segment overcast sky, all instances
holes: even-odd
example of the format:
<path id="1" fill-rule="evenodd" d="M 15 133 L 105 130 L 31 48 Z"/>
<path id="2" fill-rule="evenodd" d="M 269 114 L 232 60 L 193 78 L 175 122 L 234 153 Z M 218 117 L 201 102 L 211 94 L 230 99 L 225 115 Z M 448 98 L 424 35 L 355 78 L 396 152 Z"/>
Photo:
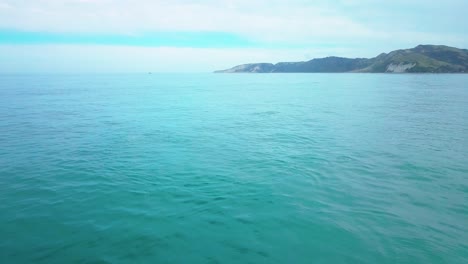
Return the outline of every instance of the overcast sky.
<path id="1" fill-rule="evenodd" d="M 0 72 L 207 72 L 249 62 L 301 61 L 323 56 L 370 57 L 396 49 L 413 47 L 419 44 L 442 44 L 468 49 L 468 1 L 464 0 L 330 0 L 290 0 L 286 1 L 272 0 L 173 0 L 169 1 L 131 0 L 0 0 Z"/>

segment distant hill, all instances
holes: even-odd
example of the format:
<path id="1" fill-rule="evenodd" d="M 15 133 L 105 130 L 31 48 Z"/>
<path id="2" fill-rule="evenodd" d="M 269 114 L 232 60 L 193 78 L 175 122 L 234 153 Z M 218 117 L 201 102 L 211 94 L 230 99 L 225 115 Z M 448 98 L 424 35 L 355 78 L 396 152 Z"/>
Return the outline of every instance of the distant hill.
<path id="1" fill-rule="evenodd" d="M 321 73 L 361 72 L 376 73 L 468 73 L 468 50 L 440 45 L 420 45 L 414 48 L 393 51 L 389 53 L 383 53 L 373 58 L 354 58 L 330 57 L 314 59 L 303 62 L 282 62 L 274 64 L 270 63 L 261 63 L 243 64 L 226 70 L 216 71 L 214 72 L 219 73 Z"/>

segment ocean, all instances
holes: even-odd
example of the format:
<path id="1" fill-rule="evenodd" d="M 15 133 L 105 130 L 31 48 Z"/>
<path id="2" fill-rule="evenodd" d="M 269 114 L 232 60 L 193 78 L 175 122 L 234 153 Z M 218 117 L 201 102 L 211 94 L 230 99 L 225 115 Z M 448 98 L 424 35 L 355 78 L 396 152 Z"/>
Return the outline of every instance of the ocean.
<path id="1" fill-rule="evenodd" d="M 293 263 L 468 263 L 468 75 L 436 74 L 143 74 L 0 74 L 0 263 Z"/>

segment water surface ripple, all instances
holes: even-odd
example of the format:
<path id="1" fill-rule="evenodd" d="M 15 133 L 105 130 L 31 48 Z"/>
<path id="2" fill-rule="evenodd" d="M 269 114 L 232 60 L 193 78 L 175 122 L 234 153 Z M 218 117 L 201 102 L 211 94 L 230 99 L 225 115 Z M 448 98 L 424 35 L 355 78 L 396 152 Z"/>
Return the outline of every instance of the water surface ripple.
<path id="1" fill-rule="evenodd" d="M 131 75 L 0 75 L 0 263 L 391 263 L 468 263 L 468 75 L 299 74 L 135 74 Z"/>

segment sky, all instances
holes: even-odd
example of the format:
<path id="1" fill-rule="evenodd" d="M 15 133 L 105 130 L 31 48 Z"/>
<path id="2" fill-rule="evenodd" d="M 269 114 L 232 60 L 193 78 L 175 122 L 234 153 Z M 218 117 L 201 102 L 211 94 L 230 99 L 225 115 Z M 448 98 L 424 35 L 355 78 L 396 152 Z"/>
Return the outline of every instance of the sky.
<path id="1" fill-rule="evenodd" d="M 468 0 L 289 0 L 285 1 L 273 0 L 109 0 L 0 0 L 0 72 L 6 73 L 29 72 L 209 72 L 245 63 L 260 62 L 303 61 L 326 56 L 361 57 L 373 57 L 383 52 L 413 47 L 419 44 L 441 44 L 468 49 Z"/>

